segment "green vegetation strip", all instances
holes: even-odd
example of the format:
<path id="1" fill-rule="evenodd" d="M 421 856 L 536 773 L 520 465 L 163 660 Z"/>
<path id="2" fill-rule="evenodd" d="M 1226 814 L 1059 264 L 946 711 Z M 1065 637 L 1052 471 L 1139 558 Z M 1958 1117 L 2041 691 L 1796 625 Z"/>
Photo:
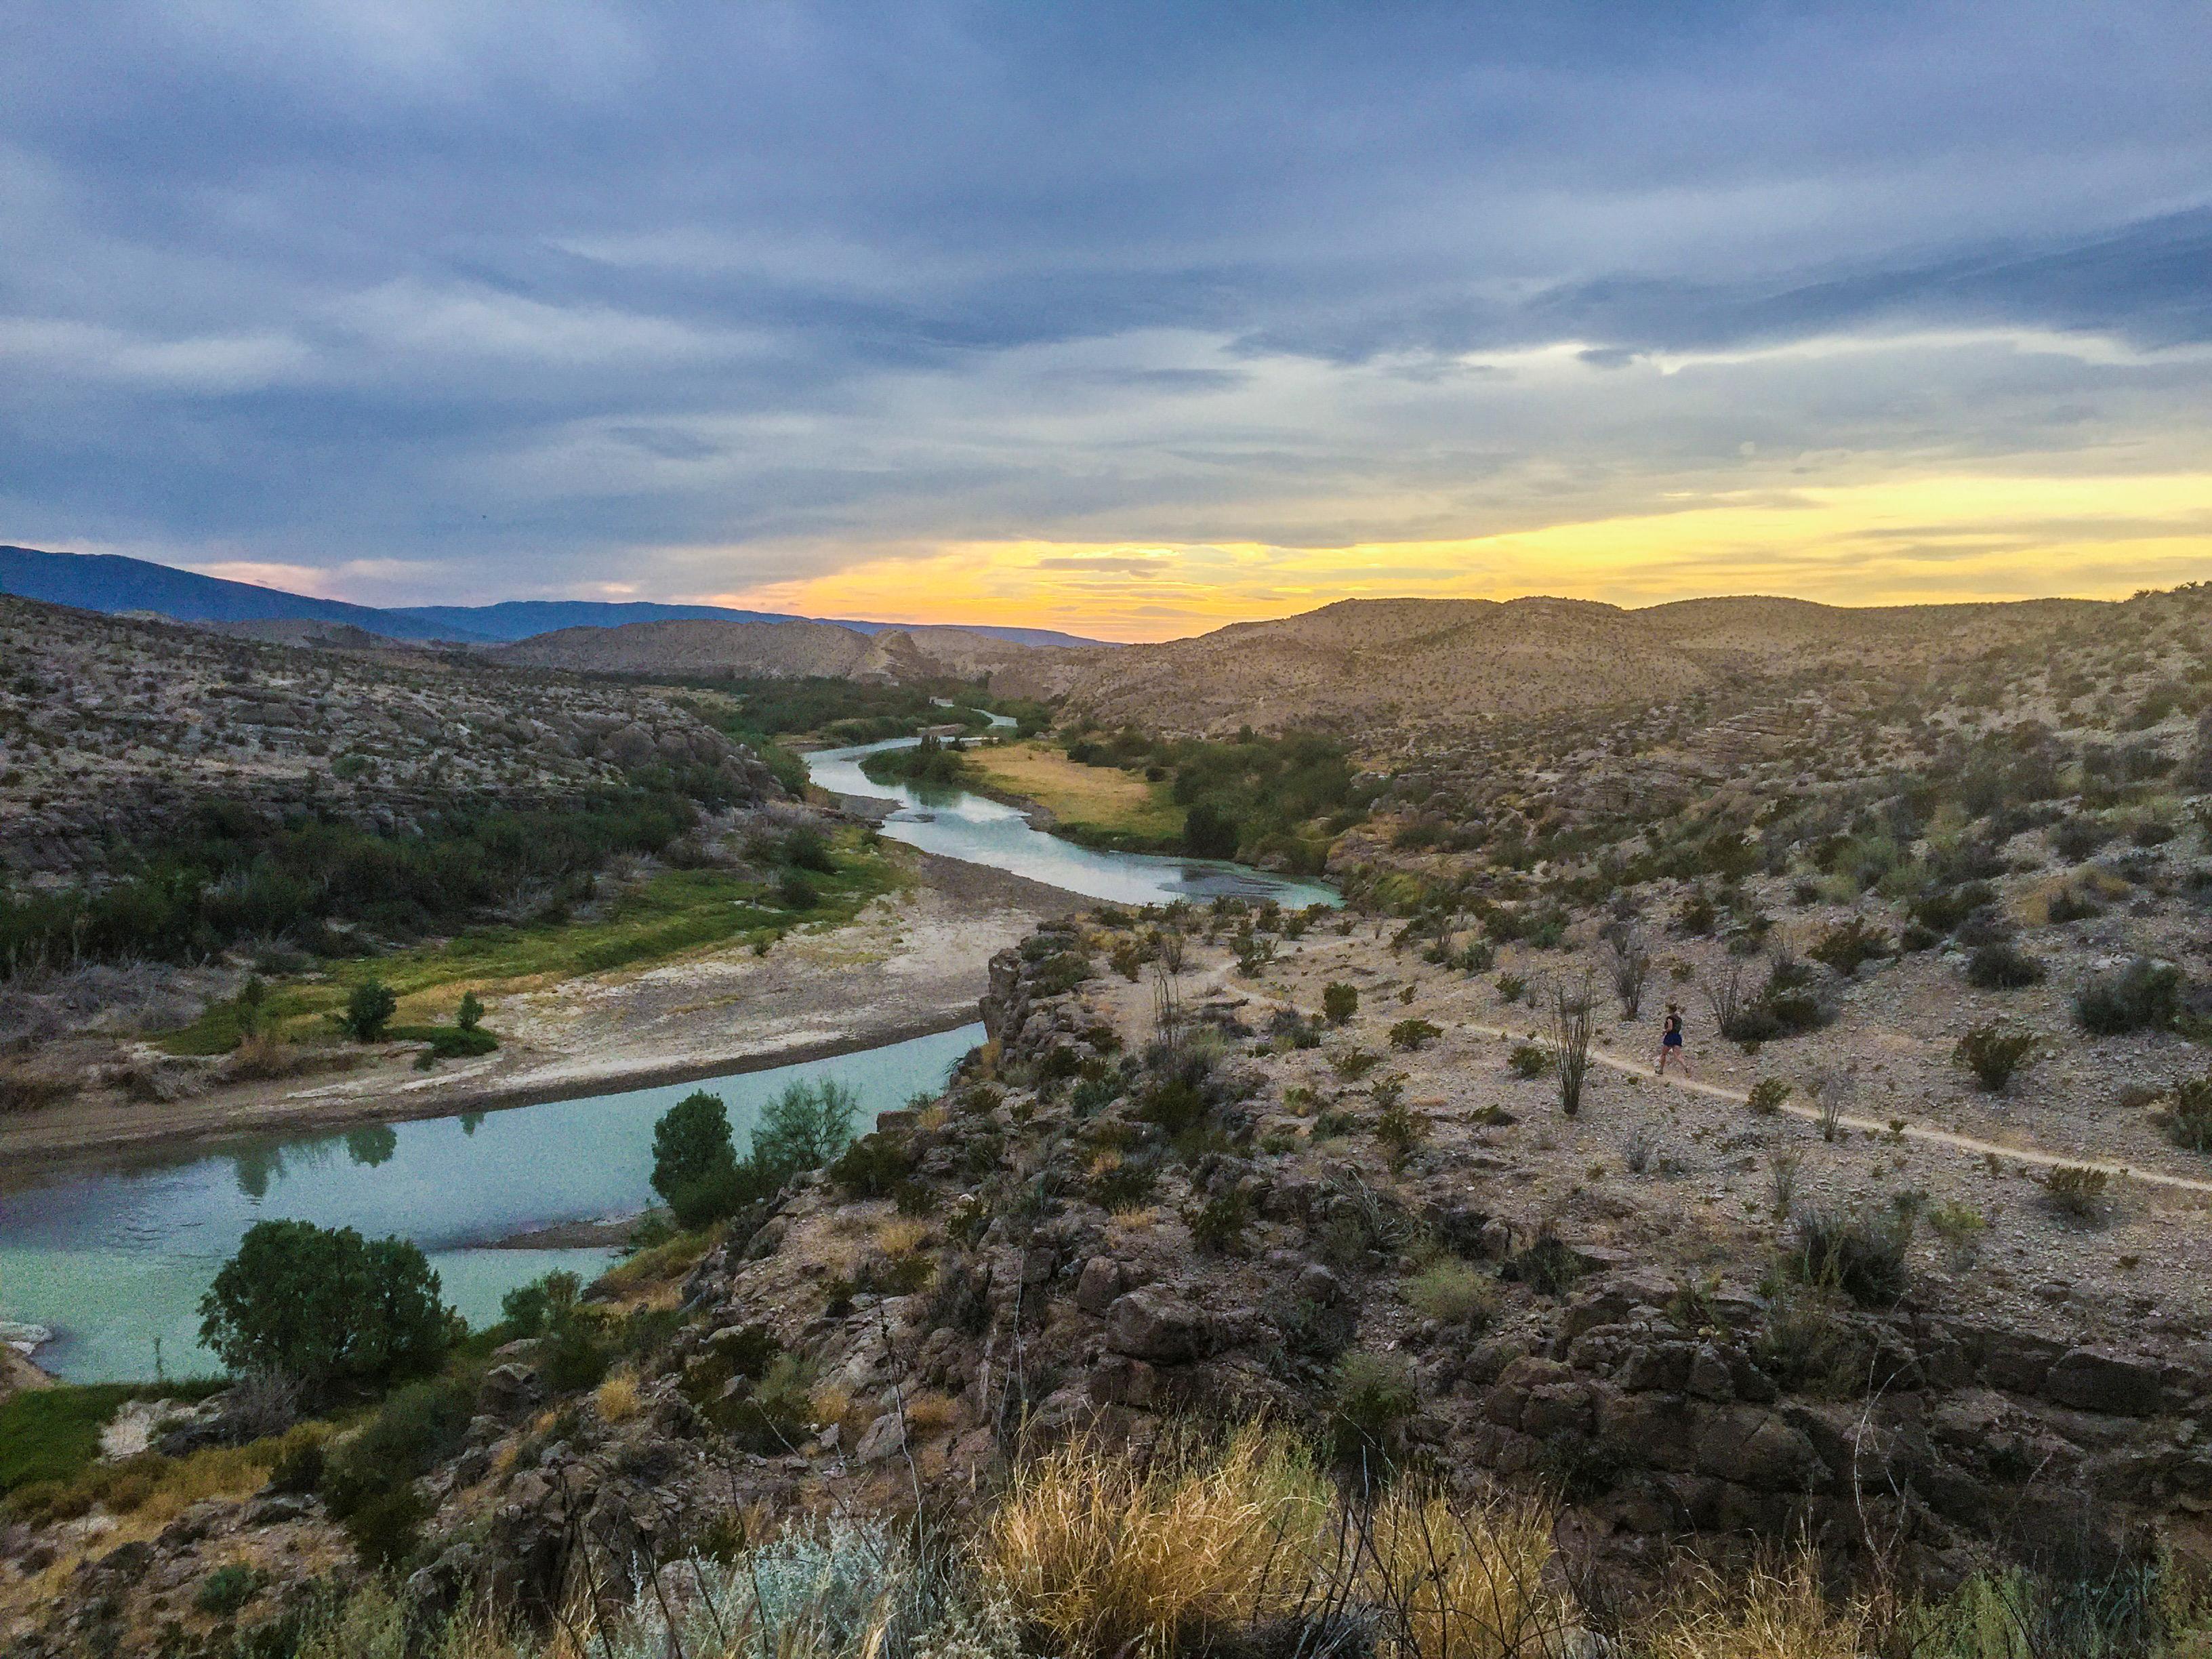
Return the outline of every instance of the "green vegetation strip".
<path id="1" fill-rule="evenodd" d="M 320 975 L 271 984 L 261 1008 L 262 1030 L 306 1040 L 331 1036 L 330 1018 L 343 1010 L 354 988 L 374 978 L 398 995 L 403 1022 L 388 1033 L 396 1040 L 421 1036 L 428 1016 L 446 1012 L 466 989 L 518 988 L 662 961 L 696 951 L 747 943 L 763 945 L 798 926 L 840 926 L 901 880 L 887 853 L 849 830 L 836 842 L 829 872 L 803 871 L 769 882 L 715 871 L 671 871 L 659 873 L 613 901 L 606 916 L 590 920 L 475 929 L 447 941 L 332 964 Z M 246 1010 L 233 1000 L 211 1006 L 198 1020 L 163 1039 L 169 1052 L 187 1055 L 220 1054 L 235 1048 L 244 1033 Z M 801 887 L 814 901 L 805 908 L 793 905 Z"/>

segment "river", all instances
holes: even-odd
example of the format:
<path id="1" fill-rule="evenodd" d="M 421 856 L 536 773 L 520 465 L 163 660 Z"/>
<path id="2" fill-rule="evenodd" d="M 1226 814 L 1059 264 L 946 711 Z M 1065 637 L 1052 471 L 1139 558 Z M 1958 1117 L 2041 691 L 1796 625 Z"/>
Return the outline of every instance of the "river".
<path id="1" fill-rule="evenodd" d="M 264 1136 L 91 1173 L 68 1174 L 0 1196 L 0 1340 L 33 1326 L 52 1333 L 33 1357 L 68 1381 L 143 1380 L 160 1367 L 174 1378 L 217 1369 L 197 1340 L 198 1304 L 214 1273 L 256 1220 L 292 1218 L 412 1237 L 430 1255 L 448 1299 L 474 1324 L 496 1319 L 502 1294 L 556 1267 L 593 1275 L 614 1258 L 613 1250 L 495 1248 L 500 1241 L 559 1223 L 632 1215 L 648 1203 L 653 1122 L 682 1096 L 702 1087 L 723 1097 L 741 1146 L 762 1104 L 792 1082 L 834 1078 L 855 1090 L 867 1121 L 921 1091 L 934 1092 L 982 1032 L 975 1025 L 844 1056 L 724 1078 L 483 1113 L 366 1126 L 306 1136 Z M 1300 907 L 1340 902 L 1331 888 L 1228 863 L 1093 851 L 1036 830 L 1018 809 L 965 792 L 923 792 L 866 780 L 859 765 L 866 754 L 919 741 L 910 738 L 808 755 L 809 775 L 831 793 L 893 802 L 885 836 L 933 853 L 992 866 L 1102 901 L 1139 905 L 1231 895 Z"/>
<path id="2" fill-rule="evenodd" d="M 835 794 L 893 802 L 896 809 L 882 826 L 885 836 L 931 853 L 988 865 L 1097 900 L 1133 905 L 1164 903 L 1178 899 L 1203 901 L 1223 896 L 1276 901 L 1291 908 L 1340 903 L 1336 891 L 1320 883 L 1265 872 L 1243 865 L 1193 859 L 1116 853 L 1088 848 L 1035 828 L 1020 809 L 967 791 L 920 789 L 899 782 L 878 783 L 866 777 L 860 763 L 871 754 L 914 746 L 919 738 L 901 738 L 868 744 L 816 751 L 805 757 L 811 781 Z"/>
<path id="3" fill-rule="evenodd" d="M 556 1267 L 594 1275 L 615 1257 L 611 1249 L 491 1249 L 498 1241 L 554 1223 L 633 1214 L 654 1200 L 649 1183 L 653 1123 L 678 1099 L 699 1088 L 722 1097 L 741 1147 L 762 1105 L 791 1083 L 833 1078 L 855 1090 L 866 1119 L 941 1086 L 954 1063 L 983 1036 L 976 1024 L 845 1056 L 714 1079 L 460 1116 L 368 1125 L 306 1137 L 260 1137 L 179 1158 L 61 1178 L 0 1196 L 0 1317 L 54 1333 L 33 1356 L 43 1367 L 70 1381 L 137 1380 L 155 1375 L 156 1338 L 169 1376 L 205 1374 L 218 1368 L 197 1342 L 198 1302 L 216 1270 L 255 1221 L 295 1218 L 356 1228 L 372 1237 L 400 1232 L 422 1245 L 441 1278 L 446 1298 L 474 1324 L 496 1319 L 502 1294 Z"/>

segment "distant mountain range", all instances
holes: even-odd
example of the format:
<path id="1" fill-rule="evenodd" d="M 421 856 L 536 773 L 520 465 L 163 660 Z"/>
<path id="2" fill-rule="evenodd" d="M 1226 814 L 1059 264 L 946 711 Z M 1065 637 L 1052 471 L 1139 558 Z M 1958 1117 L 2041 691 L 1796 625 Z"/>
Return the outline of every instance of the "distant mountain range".
<path id="1" fill-rule="evenodd" d="M 226 624 L 307 621 L 355 627 L 387 639 L 479 645 L 512 642 L 557 630 L 672 621 L 762 622 L 819 621 L 865 635 L 906 628 L 905 624 L 844 619 L 817 619 L 733 608 L 640 602 L 506 601 L 485 605 L 379 608 L 318 598 L 198 574 L 124 556 L 65 554 L 0 544 L 0 592 L 106 613 L 146 611 L 190 623 Z M 979 625 L 962 630 L 1019 646 L 1080 647 L 1103 643 L 1049 629 Z"/>

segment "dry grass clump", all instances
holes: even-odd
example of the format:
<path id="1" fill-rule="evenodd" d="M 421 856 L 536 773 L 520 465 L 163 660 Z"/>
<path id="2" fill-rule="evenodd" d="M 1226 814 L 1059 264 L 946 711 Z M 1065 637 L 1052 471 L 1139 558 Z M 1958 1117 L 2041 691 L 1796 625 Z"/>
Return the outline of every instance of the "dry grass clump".
<path id="1" fill-rule="evenodd" d="M 1301 1629 L 1321 1644 L 1353 1629 L 1400 1659 L 1555 1659 L 1572 1650 L 1578 1633 L 1571 1607 L 1548 1577 L 1553 1549 L 1550 1514 L 1529 1503 L 1461 1505 L 1435 1489 L 1401 1484 L 1370 1502 L 1340 1498 L 1296 1440 L 1250 1424 L 1215 1449 L 1186 1439 L 1139 1468 L 1089 1443 L 1067 1445 L 1028 1467 L 987 1528 L 977 1548 L 983 1575 L 1042 1650 L 1073 1655 L 1168 1655 L 1268 1630 Z"/>
<path id="2" fill-rule="evenodd" d="M 610 1424 L 623 1422 L 635 1416 L 641 1408 L 641 1401 L 638 1382 L 635 1376 L 626 1371 L 611 1376 L 600 1383 L 594 1395 L 594 1403 L 602 1419 Z"/>
<path id="3" fill-rule="evenodd" d="M 1802 1554 L 1785 1565 L 1763 1564 L 1726 1580 L 1711 1568 L 1701 1568 L 1638 1652 L 1640 1659 L 1852 1659 L 1873 1652 L 1883 1625 L 1880 1608 L 1873 1602 L 1834 1603 L 1823 1595 L 1814 1559 Z"/>
<path id="4" fill-rule="evenodd" d="M 1143 1469 L 1087 1442 L 1071 1443 L 1029 1467 L 978 1540 L 982 1568 L 1024 1622 L 1070 1654 L 1171 1653 L 1201 1632 L 1231 1629 L 1293 1612 L 1310 1575 L 1331 1493 L 1310 1460 L 1284 1438 L 1248 1425 L 1216 1452 L 1188 1442 L 1163 1451 Z"/>

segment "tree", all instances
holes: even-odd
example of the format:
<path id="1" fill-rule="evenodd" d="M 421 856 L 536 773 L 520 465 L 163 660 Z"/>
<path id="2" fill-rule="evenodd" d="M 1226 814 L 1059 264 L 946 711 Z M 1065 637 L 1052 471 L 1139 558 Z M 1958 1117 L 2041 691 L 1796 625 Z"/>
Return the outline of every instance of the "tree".
<path id="1" fill-rule="evenodd" d="M 852 1139 L 859 1113 L 859 1100 L 852 1091 L 832 1079 L 816 1084 L 793 1083 L 764 1108 L 753 1135 L 749 1161 L 780 1182 L 792 1175 L 834 1162 Z"/>
<path id="2" fill-rule="evenodd" d="M 265 1370 L 291 1378 L 313 1397 L 349 1385 L 382 1387 L 398 1378 L 434 1371 L 463 1328 L 455 1312 L 439 1300 L 441 1282 L 418 1246 L 397 1236 L 370 1241 L 351 1228 L 326 1229 L 301 1219 L 256 1223 L 200 1301 L 201 1339 L 234 1373 Z"/>
<path id="3" fill-rule="evenodd" d="M 464 1031 L 473 1031 L 479 1027 L 484 1012 L 483 1006 L 475 992 L 471 990 L 465 993 L 455 1013 L 455 1025 Z"/>
<path id="4" fill-rule="evenodd" d="M 681 1100 L 656 1122 L 653 1137 L 653 1166 L 650 1182 L 656 1192 L 673 1206 L 680 1192 L 714 1177 L 725 1176 L 734 1170 L 735 1162 L 731 1131 L 724 1103 L 718 1096 L 698 1090 Z"/>
<path id="5" fill-rule="evenodd" d="M 358 985 L 351 994 L 340 1023 L 344 1031 L 356 1042 L 366 1043 L 380 1041 L 397 1010 L 397 996 L 381 981 L 372 978 Z"/>
<path id="6" fill-rule="evenodd" d="M 1237 852 L 1242 829 L 1236 819 L 1204 801 L 1192 805 L 1187 812 L 1184 833 L 1185 851 L 1192 856 L 1223 860 L 1233 859 Z"/>

